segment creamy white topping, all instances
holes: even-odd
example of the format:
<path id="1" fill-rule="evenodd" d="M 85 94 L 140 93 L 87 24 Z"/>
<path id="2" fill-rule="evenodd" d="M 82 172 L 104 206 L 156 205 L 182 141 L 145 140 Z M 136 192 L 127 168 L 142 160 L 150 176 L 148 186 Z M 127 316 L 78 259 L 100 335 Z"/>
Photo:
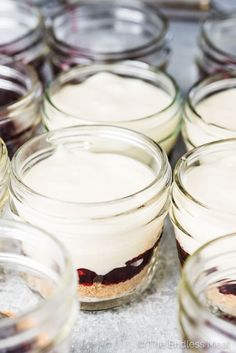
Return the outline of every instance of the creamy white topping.
<path id="1" fill-rule="evenodd" d="M 203 119 L 205 121 L 208 123 L 214 124 L 218 126 L 233 130 L 235 130 L 236 134 L 236 88 L 232 88 L 234 89 L 229 89 L 215 94 L 203 100 L 197 105 L 196 109 L 197 111 Z"/>
<path id="2" fill-rule="evenodd" d="M 161 233 L 164 221 L 165 213 L 157 217 L 162 211 L 168 197 L 168 187 L 156 201 L 142 207 L 147 200 L 139 194 L 129 200 L 129 204 L 123 202 L 110 204 L 108 208 L 104 205 L 97 206 L 76 204 L 80 202 L 98 202 L 119 199 L 133 194 L 147 187 L 154 181 L 156 174 L 151 168 L 132 158 L 123 155 L 103 153 L 94 153 L 87 151 L 72 151 L 59 147 L 53 155 L 35 165 L 27 171 L 24 181 L 28 186 L 39 193 L 49 197 L 36 199 L 33 195 L 23 204 L 15 200 L 15 206 L 20 217 L 30 223 L 38 226 L 54 234 L 65 243 L 73 257 L 76 268 L 86 268 L 102 275 L 116 268 L 125 266 L 126 262 L 143 253 L 153 247 Z M 150 199 L 159 191 L 160 185 L 150 195 Z M 70 203 L 60 201 L 70 201 Z"/>
<path id="3" fill-rule="evenodd" d="M 211 142 L 224 139 L 236 137 L 236 98 L 236 88 L 232 88 L 213 94 L 196 105 L 196 111 L 201 117 L 201 121 L 198 121 L 189 119 L 185 119 L 184 132 L 187 138 L 186 143 L 188 149 Z"/>
<path id="4" fill-rule="evenodd" d="M 182 247 L 187 253 L 191 254 L 198 248 L 205 243 L 220 236 L 236 232 L 236 189 L 235 185 L 236 175 L 236 155 L 231 157 L 219 158 L 214 161 L 192 168 L 183 176 L 182 180 L 185 190 L 196 200 L 205 206 L 205 208 L 199 206 L 191 201 L 186 201 L 183 197 L 178 201 L 180 207 L 177 213 L 177 218 L 182 227 L 191 235 L 187 237 L 184 233 L 177 229 L 176 230 L 177 239 Z"/>
<path id="5" fill-rule="evenodd" d="M 163 90 L 142 80 L 122 77 L 109 73 L 104 72 L 93 75 L 83 82 L 79 84 L 68 84 L 63 87 L 56 93 L 52 97 L 52 101 L 56 107 L 70 115 L 89 121 L 105 122 L 135 120 L 140 118 L 144 118 L 159 112 L 168 106 L 171 102 L 171 97 Z"/>

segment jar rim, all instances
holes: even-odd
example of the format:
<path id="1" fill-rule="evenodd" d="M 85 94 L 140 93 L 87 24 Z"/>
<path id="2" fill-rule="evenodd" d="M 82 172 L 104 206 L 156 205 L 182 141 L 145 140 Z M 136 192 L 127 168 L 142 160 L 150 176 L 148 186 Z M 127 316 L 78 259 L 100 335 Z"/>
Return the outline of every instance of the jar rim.
<path id="1" fill-rule="evenodd" d="M 186 164 L 192 159 L 193 161 L 195 157 L 200 156 L 206 154 L 206 150 L 209 154 L 213 148 L 214 151 L 215 146 L 219 148 L 216 152 L 220 151 L 220 146 L 224 147 L 232 144 L 236 146 L 236 138 L 232 138 L 230 139 L 220 140 L 211 142 L 194 148 L 183 155 L 178 161 L 175 167 L 173 175 L 174 183 L 178 189 L 183 195 L 185 197 L 198 206 L 211 212 L 224 214 L 231 215 L 235 216 L 236 213 L 226 212 L 224 210 L 216 209 L 210 207 L 206 204 L 198 200 L 186 189 L 182 180 L 182 174 L 188 167 Z M 230 150 L 230 147 L 227 149 Z M 173 197 L 173 191 L 172 194 Z"/>
<path id="2" fill-rule="evenodd" d="M 0 226 L 10 230 L 12 228 L 16 227 L 22 231 L 22 233 L 33 232 L 37 232 L 46 239 L 50 239 L 57 247 L 60 251 L 61 255 L 63 255 L 64 267 L 62 275 L 60 279 L 60 284 L 56 286 L 52 296 L 35 307 L 25 312 L 14 317 L 8 317 L 0 319 L 0 330 L 6 326 L 17 324 L 19 322 L 32 316 L 35 316 L 39 314 L 43 314 L 42 315 L 39 320 L 39 323 L 45 319 L 45 313 L 47 317 L 50 309 L 58 304 L 58 300 L 66 293 L 68 293 L 68 288 L 71 288 L 71 293 L 76 291 L 76 277 L 74 273 L 71 258 L 68 251 L 56 237 L 38 227 L 18 221 L 5 219 L 0 219 Z M 9 239 L 14 239 L 10 234 Z"/>
<path id="3" fill-rule="evenodd" d="M 107 56 L 112 59 L 120 55 L 128 56 L 132 55 L 139 56 L 145 55 L 143 53 L 150 50 L 151 48 L 159 43 L 161 48 L 166 38 L 168 32 L 169 24 L 168 18 L 160 11 L 154 6 L 149 3 L 143 3 L 137 0 L 132 2 L 132 9 L 139 10 L 139 6 L 141 11 L 145 10 L 151 14 L 155 13 L 157 17 L 161 20 L 162 24 L 162 28 L 159 35 L 157 35 L 146 43 L 147 44 L 140 45 L 134 48 L 122 50 L 114 52 L 105 52 L 94 51 L 90 49 L 89 56 L 94 57 L 98 55 L 102 55 Z M 52 25 L 49 31 L 49 35 L 53 41 L 63 47 L 74 52 L 77 50 L 81 55 L 81 51 L 86 50 L 86 47 L 75 46 L 69 44 L 65 41 L 58 39 L 56 32 L 54 28 L 56 20 L 65 16 L 69 13 L 75 12 L 75 11 L 79 13 L 80 8 L 84 6 L 102 6 L 104 5 L 112 7 L 119 7 L 123 8 L 127 6 L 126 2 L 122 0 L 113 0 L 112 2 L 105 0 L 99 1 L 99 3 L 95 2 L 89 3 L 83 0 L 78 3 L 73 3 L 65 7 L 64 10 L 57 15 L 55 17 L 52 21 Z M 65 8 L 67 12 L 65 14 Z"/>
<path id="4" fill-rule="evenodd" d="M 214 123 L 208 122 L 204 119 L 204 116 L 199 114 L 193 102 L 194 97 L 199 90 L 206 87 L 218 82 L 222 84 L 225 82 L 226 85 L 227 81 L 234 80 L 235 80 L 235 89 L 236 87 L 236 72 L 221 72 L 204 78 L 199 80 L 190 88 L 188 92 L 184 109 L 184 115 L 187 120 L 192 120 L 188 116 L 186 109 L 189 108 L 195 119 L 199 120 L 199 121 L 204 123 L 204 125 L 208 126 L 212 129 L 219 131 L 223 132 L 222 133 L 226 132 L 230 133 L 235 132 L 236 135 L 236 129 L 234 130 Z M 223 87 L 222 86 L 222 91 L 224 91 Z M 214 93 L 214 91 L 212 95 L 216 94 Z"/>
<path id="5" fill-rule="evenodd" d="M 98 208 L 104 206 L 109 207 L 116 204 L 125 203 L 132 199 L 144 194 L 150 190 L 155 188 L 156 185 L 161 183 L 162 179 L 166 179 L 162 187 L 158 192 L 158 195 L 171 180 L 171 171 L 167 156 L 163 149 L 154 141 L 148 137 L 142 134 L 129 129 L 107 125 L 80 125 L 71 127 L 59 129 L 45 133 L 39 136 L 34 137 L 19 148 L 13 157 L 11 164 L 11 178 L 14 178 L 20 186 L 29 193 L 42 199 L 54 202 L 58 202 L 69 205 L 79 206 L 85 208 Z M 139 142 L 148 146 L 150 152 L 158 157 L 160 162 L 160 166 L 159 173 L 149 185 L 133 194 L 113 200 L 97 202 L 81 202 L 65 201 L 44 195 L 37 192 L 24 183 L 18 172 L 17 161 L 25 150 L 29 149 L 34 142 L 46 139 L 49 143 L 52 138 L 61 134 L 80 133 L 87 133 L 91 136 L 98 131 L 103 136 L 119 137 L 123 135 L 131 141 Z M 11 184 L 9 188 L 12 188 Z"/>
<path id="6" fill-rule="evenodd" d="M 218 20 L 222 21 L 226 20 L 230 20 L 230 19 L 234 20 L 234 24 L 236 20 L 236 13 L 226 14 L 223 13 L 219 14 L 215 14 L 211 15 L 203 21 L 201 28 L 201 32 L 204 39 L 207 45 L 224 58 L 232 60 L 233 64 L 234 63 L 236 62 L 236 53 L 235 55 L 224 50 L 219 47 L 213 42 L 209 36 L 208 32 L 206 28 L 207 24 L 211 22 L 211 21 Z"/>
<path id="7" fill-rule="evenodd" d="M 50 105 L 54 109 L 58 112 L 68 117 L 82 121 L 86 121 L 90 123 L 96 124 L 96 121 L 91 119 L 85 119 L 81 117 L 73 115 L 57 107 L 53 102 L 51 92 L 54 86 L 58 85 L 58 86 L 65 82 L 66 82 L 67 78 L 74 78 L 84 73 L 89 75 L 90 73 L 94 74 L 102 72 L 113 72 L 119 69 L 119 73 L 114 73 L 122 76 L 122 70 L 128 69 L 132 69 L 137 70 L 137 74 L 131 73 L 129 70 L 129 73 L 133 79 L 142 80 L 142 78 L 137 77 L 139 72 L 148 72 L 155 75 L 157 79 L 160 75 L 168 80 L 175 92 L 174 97 L 171 97 L 171 102 L 164 108 L 156 112 L 144 117 L 133 119 L 125 120 L 123 123 L 132 123 L 143 121 L 148 119 L 152 119 L 158 115 L 162 115 L 169 110 L 174 106 L 181 103 L 181 95 L 180 90 L 174 78 L 165 72 L 149 64 L 139 61 L 134 61 L 128 60 L 117 63 L 101 64 L 92 64 L 80 66 L 75 67 L 58 75 L 56 79 L 49 84 L 44 93 L 44 98 Z M 122 123 L 121 121 L 113 120 L 109 123 L 118 125 Z M 105 125 L 109 122 L 105 121 L 99 121 L 99 123 Z"/>
<path id="8" fill-rule="evenodd" d="M 42 28 L 44 28 L 43 16 L 42 15 L 40 11 L 35 7 L 33 7 L 28 4 L 20 2 L 21 3 L 14 1 L 16 0 L 6 0 L 6 5 L 10 4 L 16 7 L 17 11 L 21 12 L 22 10 L 27 12 L 27 16 L 35 16 L 36 19 L 37 17 L 37 23 L 23 35 L 18 37 L 3 44 L 0 44 L 0 50 L 3 50 L 19 42 L 19 40 L 24 40 L 31 37 L 35 32 L 40 32 Z M 1 16 L 1 11 L 0 14 Z"/>
<path id="9" fill-rule="evenodd" d="M 7 75 L 2 79 L 6 81 L 12 78 L 15 78 L 21 80 L 25 77 L 25 87 L 27 91 L 24 95 L 21 96 L 18 100 L 8 104 L 2 107 L 0 107 L 0 111 L 2 115 L 0 125 L 4 123 L 9 120 L 14 120 L 18 116 L 15 112 L 27 106 L 31 102 L 39 95 L 42 90 L 42 86 L 38 78 L 38 76 L 35 70 L 32 66 L 16 61 L 12 60 L 12 62 L 8 64 L 0 64 L 0 76 L 1 74 L 1 70 Z"/>
<path id="10" fill-rule="evenodd" d="M 228 327 L 230 328 L 234 328 L 235 330 L 235 326 L 234 324 L 223 319 L 217 316 L 207 309 L 207 308 L 201 301 L 192 288 L 190 279 L 192 272 L 188 270 L 190 269 L 198 257 L 201 252 L 207 249 L 210 249 L 211 246 L 219 242 L 224 242 L 229 239 L 233 238 L 236 242 L 236 233 L 230 233 L 232 234 L 227 234 L 214 239 L 206 243 L 198 248 L 192 255 L 187 258 L 184 264 L 181 275 L 181 279 L 179 287 L 179 297 L 181 297 L 180 289 L 184 286 L 189 294 L 198 307 L 204 314 L 209 320 L 209 322 L 212 318 L 214 321 L 217 320 L 217 322 L 222 323 Z M 211 257 L 209 257 L 210 261 Z M 198 262 L 199 264 L 199 259 Z M 190 278 L 189 276 L 190 273 Z"/>

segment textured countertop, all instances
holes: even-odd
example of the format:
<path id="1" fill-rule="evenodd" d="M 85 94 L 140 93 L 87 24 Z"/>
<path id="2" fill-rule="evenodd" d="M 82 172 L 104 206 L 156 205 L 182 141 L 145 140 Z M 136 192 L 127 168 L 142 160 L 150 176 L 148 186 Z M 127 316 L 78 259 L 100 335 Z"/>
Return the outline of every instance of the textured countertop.
<path id="1" fill-rule="evenodd" d="M 177 317 L 178 313 L 176 290 L 179 278 L 179 269 L 173 232 L 168 220 L 162 241 L 162 246 L 160 262 L 154 279 L 147 291 L 130 304 L 120 308 L 96 313 L 80 312 L 73 332 L 72 349 L 72 353 L 155 353 L 166 353 L 170 352 L 181 353 L 182 349 Z M 198 23 L 184 22 L 172 22 L 171 29 L 174 36 L 173 41 L 173 53 L 168 71 L 174 76 L 184 92 L 189 88 L 196 79 L 197 75 L 194 60 L 196 49 L 196 36 L 198 32 Z M 182 142 L 180 140 L 174 152 L 173 158 L 175 162 L 184 151 Z"/>

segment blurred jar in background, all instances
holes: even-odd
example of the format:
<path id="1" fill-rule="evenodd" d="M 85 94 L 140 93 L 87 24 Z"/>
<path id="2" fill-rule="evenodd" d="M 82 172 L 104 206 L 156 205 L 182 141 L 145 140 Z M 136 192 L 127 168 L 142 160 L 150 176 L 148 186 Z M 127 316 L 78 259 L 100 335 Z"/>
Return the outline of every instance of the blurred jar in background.
<path id="1" fill-rule="evenodd" d="M 51 79 L 51 72 L 48 59 L 47 58 L 47 51 L 44 39 L 45 37 L 43 20 L 39 11 L 35 8 L 18 1 L 9 0 L 5 0 L 0 2 L 0 54 L 9 56 L 26 64 L 31 64 L 37 72 L 40 78 L 44 83 Z"/>
<path id="2" fill-rule="evenodd" d="M 156 8 L 141 1 L 107 0 L 95 1 L 82 1 L 68 6 L 66 10 L 55 18 L 49 31 L 49 43 L 52 63 L 55 71 L 64 71 L 77 64 L 87 64 L 92 62 L 107 63 L 134 59 L 143 61 L 161 68 L 165 68 L 168 62 L 170 51 L 170 39 L 168 31 L 168 21 Z"/>
<path id="3" fill-rule="evenodd" d="M 236 14 L 225 15 L 216 13 L 204 21 L 201 28 L 201 32 L 199 38 L 199 53 L 197 58 L 197 62 L 199 73 L 201 77 L 219 72 L 230 72 L 236 70 L 236 44 L 235 40 L 236 36 Z"/>
<path id="4" fill-rule="evenodd" d="M 54 18 L 63 8 L 67 1 L 65 0 L 24 0 L 24 2 L 30 5 L 36 6 L 39 8 L 45 19 L 45 22 L 47 26 L 50 26 L 52 18 Z"/>
<path id="5" fill-rule="evenodd" d="M 0 136 L 6 143 L 10 158 L 18 148 L 30 138 L 35 135 L 40 121 L 40 103 L 42 91 L 42 88 L 36 73 L 33 68 L 18 62 L 16 63 L 12 62 L 7 64 L 0 64 Z"/>

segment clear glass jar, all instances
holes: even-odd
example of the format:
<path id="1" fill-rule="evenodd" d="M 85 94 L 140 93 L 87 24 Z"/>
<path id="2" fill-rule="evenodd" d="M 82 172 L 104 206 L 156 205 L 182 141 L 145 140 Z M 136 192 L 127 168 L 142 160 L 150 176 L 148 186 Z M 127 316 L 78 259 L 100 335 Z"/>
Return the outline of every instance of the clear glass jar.
<path id="1" fill-rule="evenodd" d="M 174 80 L 165 73 L 147 64 L 139 62 L 128 61 L 114 64 L 97 64 L 74 68 L 58 76 L 56 80 L 52 82 L 46 91 L 44 98 L 42 112 L 44 124 L 49 131 L 63 127 L 78 125 L 99 124 L 105 125 L 109 122 L 99 122 L 92 117 L 90 119 L 79 116 L 73 116 L 64 111 L 57 108 L 53 102 L 53 94 L 57 93 L 64 87 L 69 84 L 79 84 L 92 76 L 102 72 L 107 72 L 124 77 L 141 80 L 161 89 L 170 96 L 171 102 L 166 108 L 151 115 L 140 119 L 135 117 L 131 120 L 114 121 L 111 116 L 110 125 L 122 126 L 145 134 L 161 145 L 169 155 L 176 142 L 180 129 L 182 112 L 181 105 L 182 101 L 180 92 L 178 87 Z M 136 104 L 136 102 L 130 102 L 130 106 Z"/>
<path id="2" fill-rule="evenodd" d="M 88 64 L 92 62 L 107 63 L 133 59 L 143 61 L 161 68 L 165 68 L 169 58 L 170 51 L 167 19 L 154 8 L 140 1 L 114 0 L 107 0 L 95 1 L 82 1 L 69 6 L 66 11 L 55 18 L 49 32 L 49 43 L 51 54 L 51 61 L 56 72 L 67 70 L 72 66 L 79 64 Z"/>
<path id="3" fill-rule="evenodd" d="M 183 265 L 187 257 L 195 252 L 200 247 L 207 242 L 224 235 L 233 233 L 236 228 L 236 220 L 234 206 L 234 189 L 234 185 L 236 165 L 236 139 L 230 139 L 207 144 L 194 149 L 183 156 L 178 162 L 175 168 L 171 197 L 172 204 L 170 210 L 170 216 L 174 228 L 180 260 Z"/>
<path id="4" fill-rule="evenodd" d="M 234 353 L 236 350 L 236 338 L 235 334 L 236 320 L 236 269 L 235 265 L 236 249 L 236 234 L 222 237 L 207 244 L 201 248 L 192 256 L 188 260 L 182 272 L 182 278 L 179 290 L 179 297 L 180 309 L 179 318 L 187 352 L 203 353 Z"/>
<path id="5" fill-rule="evenodd" d="M 188 150 L 206 143 L 229 138 L 236 137 L 236 129 L 230 128 L 228 126 L 233 124 L 230 122 L 232 111 L 231 106 L 229 106 L 229 101 L 225 95 L 220 97 L 218 93 L 230 94 L 232 88 L 236 90 L 236 75 L 224 73 L 219 73 L 206 78 L 196 84 L 190 89 L 184 109 L 184 115 L 182 131 L 185 143 Z M 205 106 L 204 111 L 206 111 L 206 117 L 198 111 L 198 106 L 204 102 L 209 104 Z M 214 106 L 214 102 L 212 100 L 214 96 L 217 101 L 218 99 L 217 106 Z M 231 105 L 234 105 L 235 98 L 233 95 Z M 207 110 L 210 105 L 210 112 Z M 210 98 L 211 101 L 207 100 Z M 215 111 L 213 111 L 213 106 Z"/>
<path id="6" fill-rule="evenodd" d="M 27 353 L 38 352 L 57 352 L 65 353 L 69 352 L 71 331 L 77 314 L 76 281 L 72 265 L 67 252 L 62 245 L 44 231 L 25 224 L 12 221 L 0 220 L 0 260 L 1 264 L 0 279 L 0 351 L 8 353 L 17 352 Z"/>
<path id="7" fill-rule="evenodd" d="M 38 226 L 54 234 L 66 245 L 73 257 L 75 266 L 79 278 L 78 291 L 82 309 L 89 310 L 103 309 L 115 306 L 127 301 L 136 293 L 144 290 L 152 278 L 157 262 L 164 220 L 169 208 L 169 193 L 171 181 L 171 171 L 166 154 L 153 141 L 142 135 L 132 131 L 121 128 L 108 126 L 80 126 L 55 131 L 34 138 L 19 149 L 12 161 L 12 175 L 10 185 L 10 204 L 12 212 L 23 220 Z M 73 152 L 90 152 L 97 155 L 106 153 L 127 157 L 140 162 L 152 170 L 155 174 L 153 182 L 144 189 L 126 197 L 104 202 L 72 202 L 45 196 L 36 192 L 25 184 L 24 179 L 28 171 L 58 151 L 62 148 L 73 155 Z M 64 164 L 62 163 L 59 175 L 63 175 Z M 61 185 L 66 182 L 62 176 Z M 46 177 L 43 183 L 47 183 Z"/>
<path id="8" fill-rule="evenodd" d="M 0 65 L 0 135 L 6 144 L 10 157 L 12 157 L 14 153 L 22 144 L 35 135 L 40 122 L 40 105 L 42 92 L 42 88 L 36 73 L 32 67 L 18 63 L 11 63 L 13 64 Z"/>
<path id="9" fill-rule="evenodd" d="M 199 71 L 200 76 L 203 77 L 207 75 L 211 75 L 218 72 L 231 72 L 236 70 L 236 47 L 235 43 L 236 29 L 236 14 L 225 15 L 216 13 L 203 22 L 199 39 L 199 53 L 197 59 L 197 63 Z"/>
<path id="10" fill-rule="evenodd" d="M 47 51 L 45 43 L 45 39 L 44 26 L 42 17 L 37 9 L 21 2 L 10 0 L 5 0 L 1 2 L 0 13 L 0 54 L 7 55 L 26 64 L 30 64 L 34 67 L 40 78 L 45 83 L 51 79 L 51 71 L 48 58 L 47 60 Z"/>
<path id="11" fill-rule="evenodd" d="M 67 1 L 68 0 L 24 0 L 24 2 L 31 5 L 36 6 L 39 8 L 45 19 L 45 22 L 47 26 L 50 26 L 51 22 L 51 21 L 55 16 L 61 12 Z"/>
<path id="12" fill-rule="evenodd" d="M 8 192 L 9 174 L 9 169 L 10 165 L 7 151 L 6 147 L 1 138 L 0 140 L 0 214 L 2 213 L 3 207 L 8 197 Z"/>

